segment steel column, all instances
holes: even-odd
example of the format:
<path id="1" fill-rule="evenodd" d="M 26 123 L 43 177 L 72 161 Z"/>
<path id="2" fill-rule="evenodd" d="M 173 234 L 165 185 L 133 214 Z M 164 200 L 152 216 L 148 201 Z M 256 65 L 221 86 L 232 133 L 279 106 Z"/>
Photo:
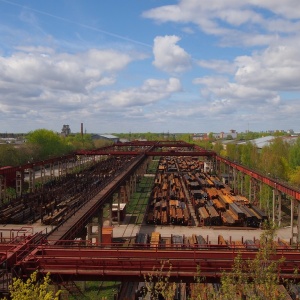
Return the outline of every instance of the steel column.
<path id="1" fill-rule="evenodd" d="M 5 176 L 1 175 L 0 176 L 0 201 L 4 202 L 2 201 L 5 200 L 6 194 L 6 180 Z"/>
<path id="2" fill-rule="evenodd" d="M 103 207 L 100 207 L 98 214 L 98 244 L 102 243 L 102 235 L 103 219 Z"/>
<path id="3" fill-rule="evenodd" d="M 17 171 L 16 174 L 16 192 L 17 196 L 21 196 L 22 192 L 22 173 L 19 171 Z"/>

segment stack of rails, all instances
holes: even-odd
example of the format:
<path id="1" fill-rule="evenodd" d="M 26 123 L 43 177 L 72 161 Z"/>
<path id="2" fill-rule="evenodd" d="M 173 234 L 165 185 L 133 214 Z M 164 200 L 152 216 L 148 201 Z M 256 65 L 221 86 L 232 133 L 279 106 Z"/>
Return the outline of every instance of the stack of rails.
<path id="1" fill-rule="evenodd" d="M 208 187 L 210 188 L 206 188 L 207 196 L 208 194 L 208 199 L 212 200 L 213 199 L 218 199 L 218 193 L 217 189 L 213 187 Z"/>
<path id="2" fill-rule="evenodd" d="M 260 217 L 262 223 L 263 222 L 268 220 L 268 218 L 267 214 L 258 208 L 257 206 L 251 205 L 250 208 L 251 209 Z"/>
<path id="3" fill-rule="evenodd" d="M 249 204 L 249 200 L 245 197 L 240 195 L 232 195 L 231 197 L 235 203 L 237 203 L 243 205 L 247 205 Z"/>
<path id="4" fill-rule="evenodd" d="M 230 211 L 225 211 L 221 213 L 221 217 L 223 224 L 224 225 L 228 226 L 232 226 L 235 225 L 238 220 L 234 217 Z"/>
<path id="5" fill-rule="evenodd" d="M 163 239 L 162 238 L 160 243 L 161 247 L 168 249 L 170 249 L 172 244 L 172 240 L 169 236 L 168 238 Z"/>
<path id="6" fill-rule="evenodd" d="M 227 242 L 226 241 L 222 235 L 218 235 L 218 245 L 227 246 Z"/>
<path id="7" fill-rule="evenodd" d="M 160 244 L 160 233 L 156 232 L 152 232 L 151 234 L 150 243 L 150 247 L 153 248 L 157 248 Z"/>
<path id="8" fill-rule="evenodd" d="M 218 212 L 217 212 L 213 206 L 206 206 L 206 208 L 208 212 L 210 217 L 210 221 L 211 225 L 216 226 L 218 226 L 222 225 L 222 221 L 220 216 Z"/>
<path id="9" fill-rule="evenodd" d="M 217 190 L 218 198 L 218 199 L 223 206 L 228 210 L 229 208 L 229 204 L 234 202 L 232 200 L 228 195 L 225 195 L 221 192 L 223 191 Z"/>
<path id="10" fill-rule="evenodd" d="M 135 241 L 135 245 L 138 246 L 142 246 L 147 247 L 149 242 L 149 238 L 148 234 L 144 233 L 137 233 L 136 236 Z"/>
<path id="11" fill-rule="evenodd" d="M 225 185 L 222 189 L 223 193 L 227 195 L 232 195 L 233 197 L 234 193 L 234 190 L 233 192 L 232 188 L 227 185 Z"/>
<path id="12" fill-rule="evenodd" d="M 247 249 L 251 249 L 256 250 L 258 249 L 258 245 L 252 240 L 246 239 L 248 240 L 245 240 L 244 244 Z"/>
<path id="13" fill-rule="evenodd" d="M 207 226 L 211 225 L 210 215 L 209 214 L 205 207 L 203 206 L 204 207 L 199 207 L 198 210 L 198 218 L 200 226 Z"/>
<path id="14" fill-rule="evenodd" d="M 202 235 L 197 235 L 196 238 L 197 242 L 196 246 L 199 248 L 206 248 L 207 244 L 206 240 L 204 239 Z"/>
<path id="15" fill-rule="evenodd" d="M 182 248 L 184 244 L 183 240 L 183 236 L 179 235 L 173 235 L 172 233 L 171 238 L 172 247 L 178 248 Z"/>
<path id="16" fill-rule="evenodd" d="M 153 224 L 154 222 L 154 215 L 153 211 L 149 211 L 147 215 L 147 216 L 146 220 L 147 224 Z"/>
<path id="17" fill-rule="evenodd" d="M 189 237 L 187 238 L 189 245 L 190 248 L 194 248 L 197 244 L 197 238 L 195 234 L 193 234 L 192 237 Z"/>
<path id="18" fill-rule="evenodd" d="M 287 241 L 280 239 L 279 238 L 278 243 L 279 248 L 284 249 L 290 249 L 291 247 L 290 245 Z"/>
<path id="19" fill-rule="evenodd" d="M 238 221 L 237 221 L 239 225 L 243 224 L 245 218 L 245 214 L 242 210 L 237 204 L 233 203 L 229 203 L 229 211 L 233 213 L 232 214 L 236 217 Z"/>
<path id="20" fill-rule="evenodd" d="M 245 205 L 240 205 L 239 207 L 241 211 L 243 211 L 245 215 L 244 223 L 246 227 L 247 226 L 257 228 L 259 227 L 260 223 L 258 215 L 252 210 L 247 206 Z"/>
<path id="21" fill-rule="evenodd" d="M 68 211 L 68 207 L 64 207 L 61 209 L 56 211 L 51 215 L 44 218 L 43 217 L 42 223 L 45 225 L 57 225 L 62 221 L 64 220 L 66 215 Z"/>
<path id="22" fill-rule="evenodd" d="M 218 212 L 222 212 L 226 211 L 225 205 L 224 207 L 218 199 L 214 199 L 212 200 L 211 200 L 213 204 L 213 205 Z"/>
<path id="23" fill-rule="evenodd" d="M 231 242 L 228 246 L 235 249 L 244 249 L 245 247 L 244 243 L 241 241 L 231 241 Z"/>
<path id="24" fill-rule="evenodd" d="M 22 203 L 21 203 L 14 206 L 12 203 L 12 205 L 7 207 L 3 209 L 1 209 L 0 214 L 0 219 L 2 224 L 8 223 L 11 222 L 11 218 L 16 214 L 17 214 L 21 212 L 25 209 L 25 205 Z"/>
<path id="25" fill-rule="evenodd" d="M 215 187 L 214 184 L 208 176 L 206 176 L 206 179 L 207 187 Z"/>
<path id="26" fill-rule="evenodd" d="M 225 187 L 223 182 L 221 181 L 216 177 L 210 177 L 210 179 L 214 185 L 217 189 L 223 189 Z"/>

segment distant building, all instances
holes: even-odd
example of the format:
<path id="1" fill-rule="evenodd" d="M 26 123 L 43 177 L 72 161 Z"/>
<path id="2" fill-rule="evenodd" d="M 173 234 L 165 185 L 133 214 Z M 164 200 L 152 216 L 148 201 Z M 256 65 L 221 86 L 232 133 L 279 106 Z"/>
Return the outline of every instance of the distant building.
<path id="1" fill-rule="evenodd" d="M 229 132 L 230 133 L 221 132 L 220 134 L 220 138 L 223 139 L 230 138 L 235 139 L 237 138 L 237 134 L 236 130 L 231 129 Z"/>
<path id="2" fill-rule="evenodd" d="M 208 137 L 207 133 L 197 133 L 199 134 L 194 134 L 192 135 L 192 139 L 193 141 L 206 140 L 208 139 Z"/>
<path id="3" fill-rule="evenodd" d="M 70 125 L 63 125 L 63 127 L 61 131 L 61 135 L 67 137 L 65 136 L 69 136 L 71 132 L 71 130 L 69 126 Z"/>
<path id="4" fill-rule="evenodd" d="M 108 134 L 98 135 L 100 134 L 92 134 L 92 139 L 95 140 L 107 140 L 111 141 L 115 143 L 119 142 L 119 138 L 116 136 Z"/>
<path id="5" fill-rule="evenodd" d="M 216 139 L 226 139 L 230 138 L 235 139 L 237 138 L 237 134 L 236 130 L 231 129 L 228 133 L 223 132 L 217 133 L 210 133 L 207 135 L 213 135 L 211 136 L 215 138 Z"/>

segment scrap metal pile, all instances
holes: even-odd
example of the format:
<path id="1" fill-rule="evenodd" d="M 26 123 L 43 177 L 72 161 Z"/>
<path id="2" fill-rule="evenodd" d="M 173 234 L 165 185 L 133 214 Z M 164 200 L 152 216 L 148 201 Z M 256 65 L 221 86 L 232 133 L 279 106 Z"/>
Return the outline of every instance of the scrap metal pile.
<path id="1" fill-rule="evenodd" d="M 236 195 L 230 187 L 222 182 L 217 176 L 210 175 L 204 171 L 204 162 L 194 157 L 166 157 L 161 159 L 159 165 L 155 180 L 155 185 L 150 200 L 149 208 L 147 216 L 147 224 L 168 225 L 168 224 L 177 225 L 187 225 L 191 224 L 191 212 L 188 204 L 191 203 L 194 210 L 200 226 L 238 226 L 259 227 L 263 221 L 267 220 L 266 214 L 257 207 L 250 204 L 247 198 L 241 195 Z"/>

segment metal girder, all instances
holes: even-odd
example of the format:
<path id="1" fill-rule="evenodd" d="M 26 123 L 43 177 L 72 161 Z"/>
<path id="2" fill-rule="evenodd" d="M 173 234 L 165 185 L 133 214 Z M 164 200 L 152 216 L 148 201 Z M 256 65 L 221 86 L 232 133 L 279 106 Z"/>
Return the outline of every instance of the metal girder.
<path id="1" fill-rule="evenodd" d="M 217 155 L 216 159 L 248 175 L 252 178 L 262 182 L 267 185 L 290 196 L 299 201 L 300 201 L 300 191 L 289 186 L 277 180 L 264 175 L 258 172 L 241 165 L 233 162 L 228 159 L 221 157 Z"/>
<path id="2" fill-rule="evenodd" d="M 181 248 L 165 250 L 155 248 L 131 249 L 111 247 L 104 248 L 92 247 L 81 248 L 74 246 L 70 248 L 62 248 L 50 246 L 39 246 L 28 257 L 24 259 L 20 265 L 24 271 L 37 268 L 46 273 L 50 272 L 52 276 L 71 277 L 77 276 L 77 279 L 89 280 L 95 276 L 109 278 L 116 278 L 122 276 L 134 276 L 143 278 L 154 270 L 160 270 L 162 261 L 167 262 L 161 273 L 167 275 L 170 271 L 171 277 L 183 278 L 194 278 L 197 274 L 197 268 L 199 267 L 201 271 L 201 276 L 209 277 L 213 279 L 221 276 L 222 272 L 230 271 L 233 266 L 235 257 L 240 254 L 242 260 L 253 260 L 256 256 L 257 251 L 252 251 L 240 249 L 214 249 L 213 245 L 205 249 L 183 249 Z M 300 252 L 286 249 L 282 249 L 271 255 L 270 260 L 276 261 L 284 257 L 284 262 L 280 267 L 280 276 L 283 278 L 292 278 L 299 282 L 300 275 L 295 275 L 294 271 L 300 267 Z M 172 265 L 172 269 L 168 269 L 168 264 Z"/>
<path id="3" fill-rule="evenodd" d="M 124 171 L 119 174 L 106 186 L 94 197 L 90 200 L 77 212 L 72 216 L 63 224 L 57 228 L 48 235 L 48 239 L 53 243 L 59 243 L 58 240 L 71 239 L 75 238 L 77 233 L 81 231 L 88 222 L 91 217 L 113 194 L 126 178 L 135 171 L 135 170 L 141 163 L 145 158 L 144 154 L 139 157 L 135 158 L 131 165 L 124 169 Z"/>

